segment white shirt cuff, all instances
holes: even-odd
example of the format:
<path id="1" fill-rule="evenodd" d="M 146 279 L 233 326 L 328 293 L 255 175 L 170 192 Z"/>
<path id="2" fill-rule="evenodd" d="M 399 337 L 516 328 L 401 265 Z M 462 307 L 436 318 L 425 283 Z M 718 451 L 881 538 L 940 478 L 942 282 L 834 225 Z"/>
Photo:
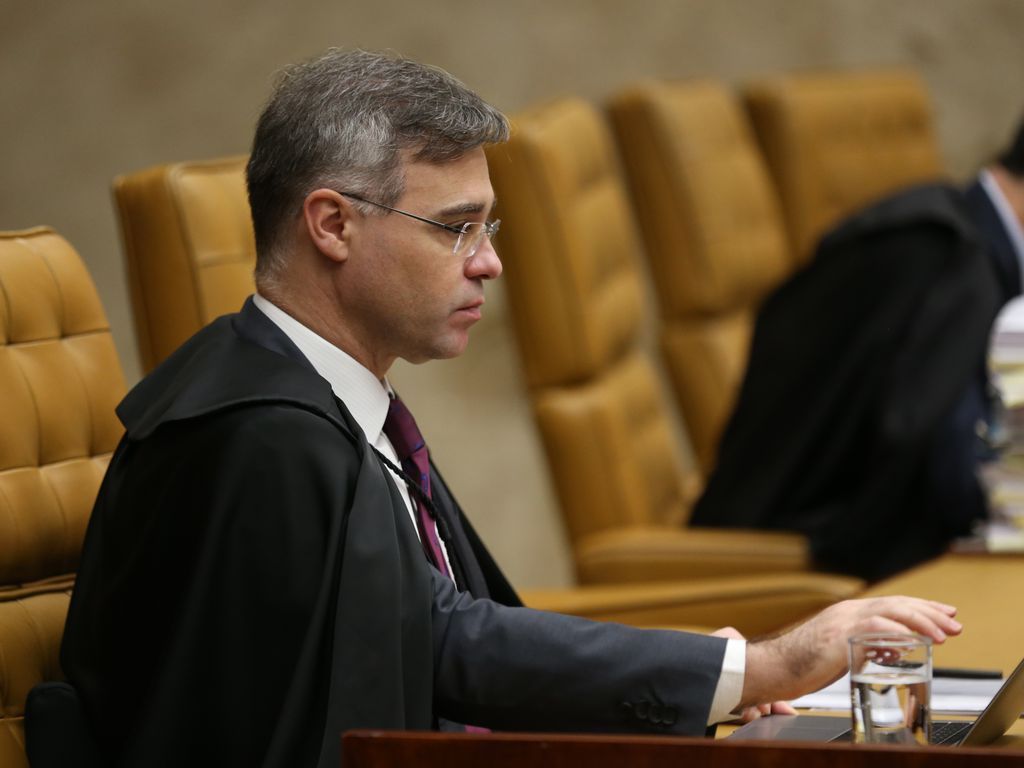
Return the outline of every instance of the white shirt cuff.
<path id="1" fill-rule="evenodd" d="M 728 639 L 722 665 L 721 673 L 712 702 L 707 723 L 709 726 L 736 717 L 733 713 L 740 702 L 744 683 L 746 652 L 746 640 Z"/>

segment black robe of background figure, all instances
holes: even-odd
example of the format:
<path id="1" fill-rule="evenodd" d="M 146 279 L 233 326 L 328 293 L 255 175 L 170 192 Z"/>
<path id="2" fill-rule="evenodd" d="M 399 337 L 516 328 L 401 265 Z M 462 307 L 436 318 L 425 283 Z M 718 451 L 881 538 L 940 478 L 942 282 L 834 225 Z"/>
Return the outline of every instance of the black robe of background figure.
<path id="1" fill-rule="evenodd" d="M 793 530 L 807 534 L 815 562 L 822 568 L 876 580 L 937 555 L 987 513 L 987 502 L 976 472 L 983 449 L 977 430 L 993 416 L 986 361 L 990 330 L 1000 307 L 1020 292 L 1020 270 L 1010 240 L 984 189 L 977 183 L 965 191 L 942 185 L 917 186 L 887 199 L 853 217 L 823 239 L 812 262 L 767 299 L 758 316 L 748 368 L 735 409 L 721 440 L 717 464 L 692 515 L 692 526 Z"/>

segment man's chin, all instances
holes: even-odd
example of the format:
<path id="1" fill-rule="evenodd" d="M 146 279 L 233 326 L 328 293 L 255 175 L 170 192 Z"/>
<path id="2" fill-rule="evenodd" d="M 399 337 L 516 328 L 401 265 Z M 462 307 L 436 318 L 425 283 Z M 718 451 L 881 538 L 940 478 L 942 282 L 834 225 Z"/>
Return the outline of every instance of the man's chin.
<path id="1" fill-rule="evenodd" d="M 403 359 L 412 364 L 421 364 L 433 360 L 451 359 L 463 355 L 468 345 L 468 329 L 467 331 L 454 334 L 431 347 L 429 350 L 418 350 L 413 354 L 403 355 Z"/>
<path id="2" fill-rule="evenodd" d="M 465 351 L 468 345 L 468 337 L 464 336 L 460 342 L 450 344 L 439 350 L 436 359 L 450 359 L 461 356 Z"/>

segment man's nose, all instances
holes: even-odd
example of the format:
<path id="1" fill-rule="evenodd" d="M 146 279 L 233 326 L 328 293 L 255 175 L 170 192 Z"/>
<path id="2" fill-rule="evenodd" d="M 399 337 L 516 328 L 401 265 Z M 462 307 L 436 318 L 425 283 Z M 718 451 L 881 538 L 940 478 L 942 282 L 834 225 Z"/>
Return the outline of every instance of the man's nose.
<path id="1" fill-rule="evenodd" d="M 465 267 L 467 277 L 487 279 L 496 279 L 501 273 L 503 268 L 500 258 L 489 238 L 485 237 L 474 255 L 467 260 Z"/>

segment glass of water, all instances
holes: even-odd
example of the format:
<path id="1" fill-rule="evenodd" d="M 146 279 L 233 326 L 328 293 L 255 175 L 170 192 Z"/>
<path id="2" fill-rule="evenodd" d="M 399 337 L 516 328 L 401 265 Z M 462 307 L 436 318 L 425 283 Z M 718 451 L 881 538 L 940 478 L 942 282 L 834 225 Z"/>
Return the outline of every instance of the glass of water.
<path id="1" fill-rule="evenodd" d="M 931 733 L 930 698 L 932 675 L 932 639 L 916 634 L 878 633 L 853 636 L 849 641 L 851 692 L 851 710 L 853 722 L 854 740 L 859 743 L 928 744 Z"/>

